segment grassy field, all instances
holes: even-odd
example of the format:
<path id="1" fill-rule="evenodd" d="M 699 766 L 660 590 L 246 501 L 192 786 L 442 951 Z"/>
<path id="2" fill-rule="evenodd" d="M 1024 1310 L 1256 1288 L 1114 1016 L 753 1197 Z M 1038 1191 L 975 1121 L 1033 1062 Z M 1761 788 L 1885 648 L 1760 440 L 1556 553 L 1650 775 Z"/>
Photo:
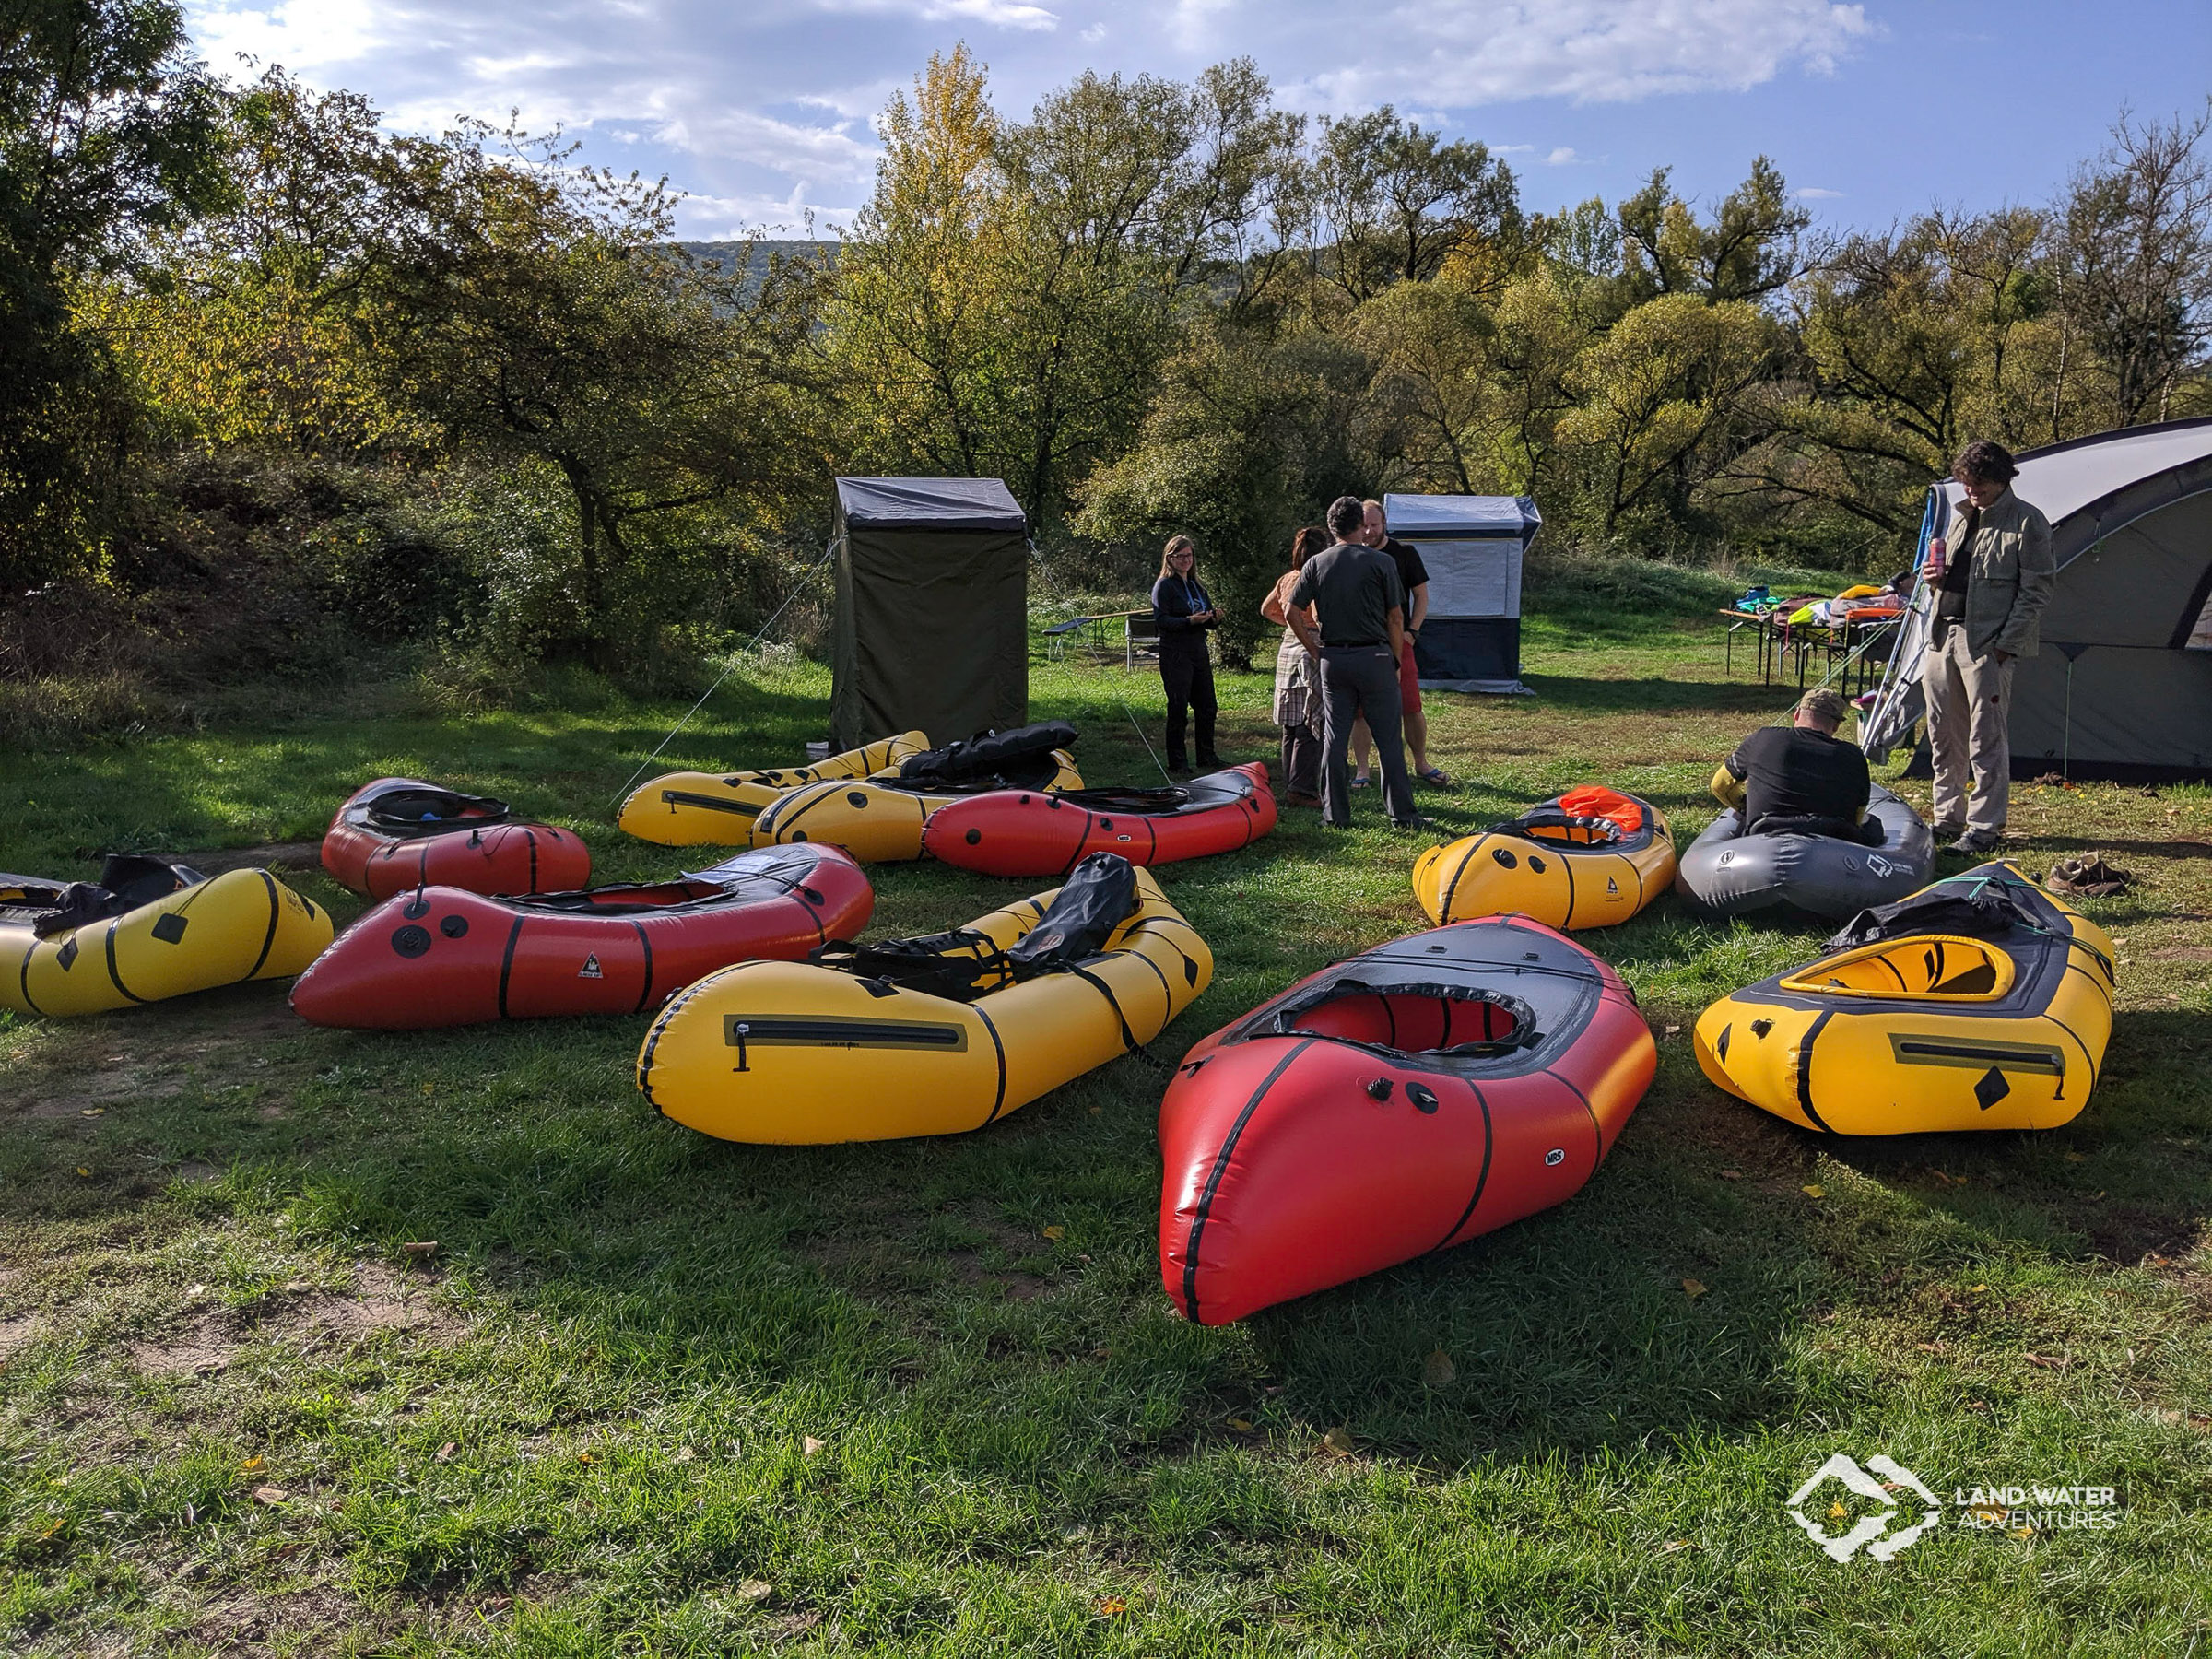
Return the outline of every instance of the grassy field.
<path id="1" fill-rule="evenodd" d="M 1124 1059 L 973 1136 L 803 1151 L 722 1145 L 653 1116 L 629 1081 L 641 1020 L 573 1020 L 384 1037 L 308 1029 L 264 985 L 79 1022 L 0 1021 L 0 1646 L 18 1653 L 1174 1654 L 2175 1654 L 2212 1646 L 2212 794 L 2093 787 L 2020 791 L 2015 852 L 2030 868 L 2097 846 L 2139 877 L 2129 896 L 2088 906 L 2122 940 L 2122 1007 L 2102 1083 L 2077 1122 L 2051 1134 L 1820 1141 L 1719 1094 L 1699 1076 L 1686 1030 L 1709 999 L 1814 953 L 1819 929 L 1690 924 L 1669 900 L 1589 943 L 1624 971 L 1661 1036 L 1659 1078 L 1606 1167 L 1571 1205 L 1459 1249 L 1218 1331 L 1178 1321 L 1157 1278 L 1159 1074 Z M 585 835 L 605 880 L 662 874 L 672 859 L 610 830 L 618 788 L 681 711 L 600 694 L 553 712 L 436 717 L 394 696 L 330 718 L 0 759 L 0 867 L 91 876 L 103 848 L 267 860 L 344 920 L 361 908 L 312 865 L 334 802 L 378 772 L 416 772 L 500 796 Z M 1436 757 L 1462 781 L 1423 806 L 1453 835 L 1580 781 L 1601 780 L 1652 796 L 1688 839 L 1714 759 L 1788 699 L 1721 676 L 1706 583 L 1635 567 L 1612 579 L 1534 583 L 1524 700 L 1431 699 Z M 1352 835 L 1326 836 L 1306 810 L 1254 848 L 1164 875 L 1220 963 L 1212 989 L 1157 1046 L 1169 1056 L 1308 971 L 1422 924 L 1406 877 L 1419 841 L 1374 828 L 1372 796 Z M 1894 1457 L 1939 1492 L 2035 1482 L 2116 1487 L 2123 1508 L 2110 1531 L 1942 1529 L 1890 1561 L 1830 1562 L 1783 1514 L 1789 1493 L 1832 1452 Z M 799 664 L 734 679 L 663 759 L 671 766 L 775 763 L 824 729 L 827 676 Z M 1090 780 L 1144 782 L 1158 681 L 1108 668 L 1041 665 L 1032 709 L 1076 720 Z M 923 865 L 878 868 L 878 934 L 956 924 L 1022 889 Z M 1225 681 L 1224 753 L 1273 758 L 1265 680 Z"/>

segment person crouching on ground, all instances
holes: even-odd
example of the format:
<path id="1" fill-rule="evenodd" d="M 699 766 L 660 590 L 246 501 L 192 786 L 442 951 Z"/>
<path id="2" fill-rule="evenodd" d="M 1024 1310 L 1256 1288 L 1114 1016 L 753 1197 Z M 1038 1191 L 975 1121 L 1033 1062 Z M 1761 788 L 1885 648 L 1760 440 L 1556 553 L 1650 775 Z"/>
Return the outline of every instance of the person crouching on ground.
<path id="1" fill-rule="evenodd" d="M 1413 756 L 1412 776 L 1418 781 L 1442 788 L 1452 782 L 1447 773 L 1429 762 L 1426 724 L 1415 652 L 1429 608 L 1429 573 L 1417 547 L 1389 535 L 1385 509 L 1381 501 L 1371 499 L 1364 501 L 1362 541 L 1390 556 L 1398 572 L 1406 608 L 1405 621 L 1406 649 L 1399 663 L 1400 707 L 1406 741 Z M 1363 722 L 1355 726 L 1352 738 L 1353 788 L 1364 787 L 1369 780 L 1370 731 Z"/>
<path id="2" fill-rule="evenodd" d="M 1349 745 L 1354 720 L 1363 714 L 1377 742 L 1385 809 L 1396 828 L 1426 828 L 1416 813 L 1399 729 L 1398 660 L 1406 646 L 1403 629 L 1403 594 L 1395 567 L 1387 556 L 1360 543 L 1363 506 L 1358 498 L 1343 497 L 1332 504 L 1325 520 L 1335 542 L 1306 561 L 1286 599 L 1286 617 L 1318 662 L 1324 705 L 1324 751 L 1321 793 L 1324 822 L 1338 829 L 1350 827 Z M 1312 611 L 1313 623 L 1304 622 L 1300 611 Z"/>
<path id="3" fill-rule="evenodd" d="M 1714 773 L 1710 786 L 1715 797 L 1742 815 L 1744 834 L 1802 834 L 1826 836 L 1865 844 L 1879 844 L 1880 826 L 1865 818 L 1871 794 L 1870 770 L 1861 748 L 1837 735 L 1847 712 L 1844 699 L 1832 689 L 1816 688 L 1799 700 L 1790 726 L 1767 726 L 1749 735 Z"/>
<path id="4" fill-rule="evenodd" d="M 2008 726 L 2012 663 L 2036 654 L 2040 615 L 2055 587 L 2052 531 L 2044 515 L 2011 491 L 2018 468 L 2010 453 L 1994 442 L 1978 439 L 1963 447 L 1952 467 L 1968 506 L 1950 538 L 1932 538 L 1923 573 L 1935 592 L 1936 604 L 1921 670 L 1934 766 L 1934 828 L 1938 836 L 1957 834 L 1951 852 L 1978 857 L 1997 850 L 2007 824 L 2010 770 Z"/>
<path id="5" fill-rule="evenodd" d="M 1277 660 L 1272 715 L 1281 730 L 1281 764 L 1288 805 L 1315 806 L 1319 801 L 1324 716 L 1316 657 L 1309 652 L 1291 622 L 1287 601 L 1307 560 L 1328 544 L 1327 534 L 1317 526 L 1308 526 L 1298 531 L 1291 547 L 1290 569 L 1280 578 L 1260 607 L 1264 618 L 1284 629 Z M 1308 632 L 1315 626 L 1311 610 L 1299 613 Z"/>
<path id="6" fill-rule="evenodd" d="M 1216 750 L 1217 698 L 1206 636 L 1218 624 L 1219 613 L 1195 572 L 1194 546 L 1188 535 L 1177 535 L 1166 542 L 1159 576 L 1152 588 L 1151 600 L 1158 629 L 1159 668 L 1167 700 L 1165 743 L 1169 771 L 1186 771 L 1185 718 L 1194 721 L 1197 761 L 1200 771 L 1218 770 L 1223 764 Z"/>

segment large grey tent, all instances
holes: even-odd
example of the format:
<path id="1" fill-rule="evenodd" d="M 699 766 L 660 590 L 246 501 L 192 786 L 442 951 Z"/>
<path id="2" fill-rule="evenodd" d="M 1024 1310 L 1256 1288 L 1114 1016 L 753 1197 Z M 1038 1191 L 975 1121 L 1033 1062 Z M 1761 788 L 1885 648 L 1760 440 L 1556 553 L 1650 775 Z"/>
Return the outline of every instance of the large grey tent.
<path id="1" fill-rule="evenodd" d="M 1429 573 L 1429 609 L 1415 653 L 1420 684 L 1429 688 L 1477 692 L 1525 692 L 1518 678 L 1523 559 L 1542 522 L 1534 501 L 1524 497 L 1390 494 L 1383 500 L 1390 534 L 1417 547 Z"/>
<path id="2" fill-rule="evenodd" d="M 2055 590 L 2041 618 L 2040 653 L 2016 665 L 2009 730 L 2013 775 L 2144 780 L 2212 778 L 2212 417 L 2108 432 L 2021 453 L 2014 489 L 2051 521 L 2058 572 Z M 1865 747 L 1877 759 L 1904 742 L 1925 712 L 1918 672 L 1928 625 L 1925 584 L 1916 595 L 1864 735 Z M 1950 528 L 1964 499 L 1955 482 L 1930 488 L 1920 544 Z"/>
<path id="3" fill-rule="evenodd" d="M 1026 516 L 1003 482 L 997 479 L 839 477 L 833 529 L 837 578 L 831 740 L 841 750 L 913 728 L 939 745 L 1028 722 L 1027 578 L 1029 555 Z"/>

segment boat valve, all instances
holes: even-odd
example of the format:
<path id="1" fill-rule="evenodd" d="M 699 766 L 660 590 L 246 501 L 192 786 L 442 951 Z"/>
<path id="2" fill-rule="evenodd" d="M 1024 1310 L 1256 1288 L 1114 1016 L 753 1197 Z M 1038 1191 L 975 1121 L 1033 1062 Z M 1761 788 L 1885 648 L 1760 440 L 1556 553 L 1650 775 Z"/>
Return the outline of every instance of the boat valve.
<path id="1" fill-rule="evenodd" d="M 1364 1086 L 1366 1093 L 1372 1099 L 1378 1101 L 1388 1101 L 1393 1092 L 1393 1081 L 1386 1077 L 1376 1077 Z"/>

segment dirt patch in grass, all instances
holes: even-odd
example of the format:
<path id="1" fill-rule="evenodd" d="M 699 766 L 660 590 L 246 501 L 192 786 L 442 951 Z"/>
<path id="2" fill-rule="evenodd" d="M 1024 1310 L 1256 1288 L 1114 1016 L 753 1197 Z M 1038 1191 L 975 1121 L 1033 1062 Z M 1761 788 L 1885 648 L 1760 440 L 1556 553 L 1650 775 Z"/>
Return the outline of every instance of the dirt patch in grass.
<path id="1" fill-rule="evenodd" d="M 225 1310 L 208 1310 L 191 1316 L 159 1338 L 131 1343 L 125 1347 L 133 1364 L 140 1371 L 156 1376 L 191 1376 L 209 1374 L 227 1369 L 241 1346 L 235 1318 Z"/>
<path id="2" fill-rule="evenodd" d="M 285 1638 L 288 1648 L 300 1637 L 347 1627 L 361 1628 L 365 1611 L 357 1601 L 332 1586 L 317 1585 L 290 1591 L 227 1597 L 202 1609 L 190 1632 L 191 1638 L 222 1653 L 267 1653 L 276 1639 Z"/>
<path id="3" fill-rule="evenodd" d="M 321 842 L 312 841 L 260 844 L 246 848 L 185 853 L 175 856 L 177 861 L 210 877 L 239 868 L 265 867 L 274 870 L 312 871 L 321 868 Z"/>
<path id="4" fill-rule="evenodd" d="M 437 1299 L 435 1279 L 402 1274 L 381 1263 L 363 1263 L 357 1268 L 355 1288 L 347 1295 L 315 1289 L 276 1292 L 244 1310 L 208 1309 L 188 1312 L 166 1333 L 128 1345 L 127 1351 L 137 1369 L 150 1374 L 188 1375 L 225 1370 L 249 1343 L 273 1343 L 307 1351 L 389 1334 L 437 1344 L 458 1339 L 470 1326 Z"/>
<path id="5" fill-rule="evenodd" d="M 37 1314 L 26 1313 L 0 1319 L 0 1364 L 4 1364 L 17 1353 L 27 1347 L 41 1334 L 42 1323 Z"/>

